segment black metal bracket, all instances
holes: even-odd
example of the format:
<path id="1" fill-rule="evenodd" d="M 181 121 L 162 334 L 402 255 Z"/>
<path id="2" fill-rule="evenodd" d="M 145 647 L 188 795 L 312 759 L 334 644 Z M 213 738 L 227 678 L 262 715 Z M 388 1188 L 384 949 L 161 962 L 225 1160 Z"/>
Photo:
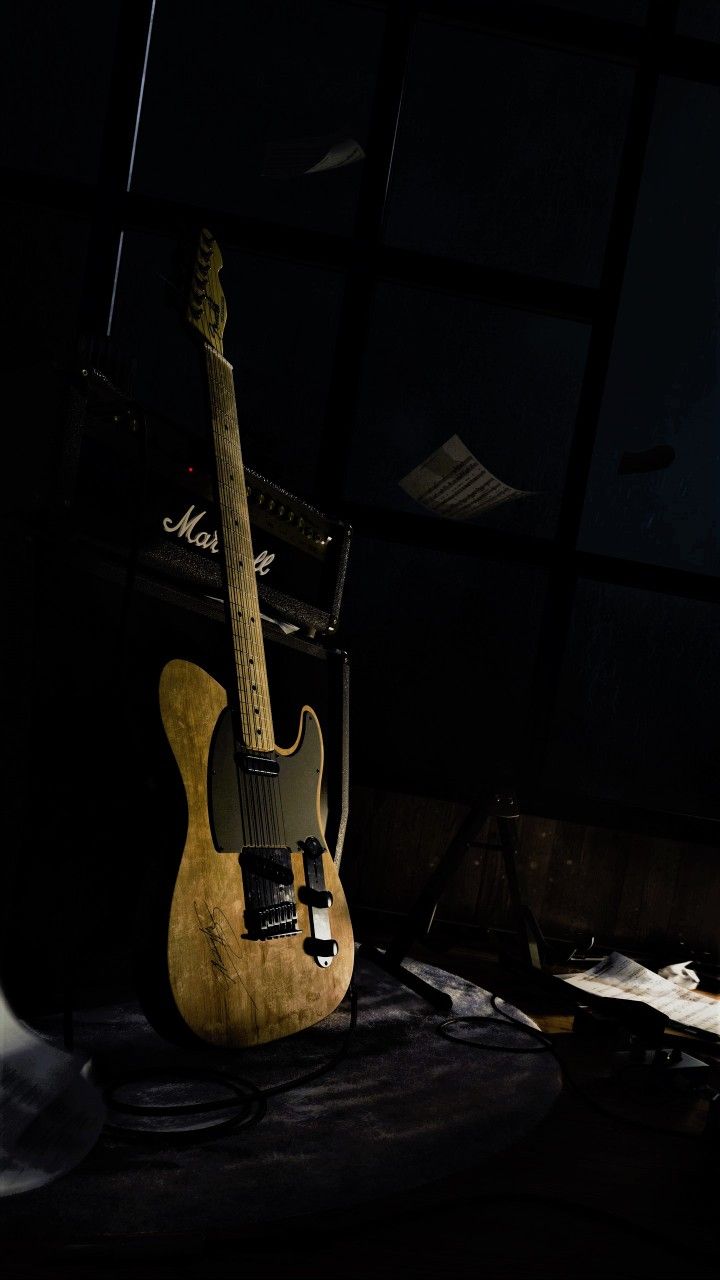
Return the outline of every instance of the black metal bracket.
<path id="1" fill-rule="evenodd" d="M 428 937 L 442 895 L 448 883 L 470 849 L 499 849 L 502 854 L 517 933 L 521 944 L 522 963 L 530 970 L 541 972 L 547 953 L 547 945 L 537 922 L 528 906 L 522 900 L 517 869 L 519 811 L 514 793 L 507 790 L 496 790 L 489 793 L 471 809 L 430 876 L 400 928 L 385 950 L 366 944 L 360 948 L 360 954 L 374 962 L 440 1010 L 446 1011 L 452 1007 L 452 997 L 432 986 L 403 966 L 403 961 L 414 942 Z M 478 840 L 479 834 L 488 818 L 494 818 L 498 829 L 499 843 Z"/>

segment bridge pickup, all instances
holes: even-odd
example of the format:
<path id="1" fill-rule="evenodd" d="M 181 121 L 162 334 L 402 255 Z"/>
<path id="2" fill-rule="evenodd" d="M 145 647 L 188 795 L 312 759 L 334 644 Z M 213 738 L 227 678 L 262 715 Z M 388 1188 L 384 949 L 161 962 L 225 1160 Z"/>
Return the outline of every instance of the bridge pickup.
<path id="1" fill-rule="evenodd" d="M 245 903 L 245 921 L 248 938 L 262 940 L 292 935 L 299 932 L 292 865 L 290 848 L 284 847 L 247 847 L 242 850 L 239 859 L 242 874 Z"/>
<path id="2" fill-rule="evenodd" d="M 235 755 L 236 761 L 245 772 L 251 775 L 264 776 L 279 776 L 279 763 L 274 753 L 262 753 L 246 749 L 242 744 L 236 744 Z"/>

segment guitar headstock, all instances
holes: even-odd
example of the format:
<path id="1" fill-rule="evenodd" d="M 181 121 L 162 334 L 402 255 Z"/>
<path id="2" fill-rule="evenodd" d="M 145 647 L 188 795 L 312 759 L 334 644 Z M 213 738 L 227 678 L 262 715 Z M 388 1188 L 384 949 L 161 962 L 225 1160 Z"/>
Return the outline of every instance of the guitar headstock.
<path id="1" fill-rule="evenodd" d="M 219 276 L 223 261 L 217 242 L 209 231 L 204 228 L 201 232 L 194 264 L 186 317 L 191 326 L 199 332 L 205 341 L 221 354 L 223 350 L 223 336 L 227 315 L 227 307 Z"/>

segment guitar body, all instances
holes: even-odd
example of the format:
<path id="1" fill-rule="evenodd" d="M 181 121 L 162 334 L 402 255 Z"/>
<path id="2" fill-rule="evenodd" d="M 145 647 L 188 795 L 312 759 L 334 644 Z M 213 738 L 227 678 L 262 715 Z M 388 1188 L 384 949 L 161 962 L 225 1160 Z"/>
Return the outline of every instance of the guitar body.
<path id="1" fill-rule="evenodd" d="M 345 899 L 333 859 L 325 848 L 322 789 L 323 747 L 321 730 L 313 709 L 303 706 L 297 741 L 288 749 L 275 747 L 280 771 L 272 781 L 283 817 L 283 843 L 289 848 L 287 877 L 292 876 L 297 931 L 287 936 L 257 937 L 248 927 L 247 872 L 243 873 L 242 845 L 247 823 L 238 777 L 226 690 L 201 668 L 178 658 L 163 668 L 160 685 L 160 707 L 165 730 L 183 781 L 187 800 L 187 835 L 171 904 L 167 950 L 168 971 L 174 1003 L 185 1024 L 198 1038 L 225 1047 L 246 1047 L 290 1035 L 319 1021 L 337 1007 L 349 986 L 354 958 L 352 931 Z M 333 899 L 328 909 L 313 916 L 307 897 L 308 861 L 299 844 L 314 836 L 322 848 L 317 869 Z M 338 946 L 333 958 L 320 960 L 306 949 L 321 915 Z M 270 783 L 259 781 L 259 794 L 264 796 Z"/>

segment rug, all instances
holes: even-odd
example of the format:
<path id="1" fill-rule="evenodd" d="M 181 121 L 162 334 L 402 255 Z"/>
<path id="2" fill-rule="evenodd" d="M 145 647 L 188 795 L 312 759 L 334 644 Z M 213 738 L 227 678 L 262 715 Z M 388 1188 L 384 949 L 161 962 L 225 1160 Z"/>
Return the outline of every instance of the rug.
<path id="1" fill-rule="evenodd" d="M 87 1242 L 115 1236 L 188 1232 L 235 1232 L 275 1220 L 349 1206 L 422 1185 L 478 1165 L 493 1153 L 516 1142 L 543 1118 L 560 1092 L 560 1072 L 551 1053 L 490 1052 L 443 1038 L 437 1031 L 445 1017 L 367 959 L 357 959 L 358 1021 L 345 1055 L 328 1072 L 292 1090 L 268 1096 L 266 1115 L 255 1124 L 180 1145 L 170 1137 L 134 1138 L 105 1129 L 93 1151 L 72 1171 L 46 1187 L 0 1200 L 0 1231 L 6 1240 L 32 1239 L 41 1223 L 43 1237 L 58 1242 Z M 240 1076 L 264 1090 L 302 1076 L 331 1059 L 343 1042 L 350 1018 L 348 997 L 335 1013 L 321 1023 L 285 1041 L 237 1053 L 202 1047 L 182 1050 L 158 1036 L 132 1002 L 77 1013 L 76 1045 L 102 1076 L 170 1069 L 189 1074 L 209 1070 L 228 1077 Z M 435 967 L 407 961 L 408 967 L 452 996 L 455 1016 L 492 1014 L 489 995 L 475 985 Z M 510 1026 L 491 1024 L 473 1033 L 488 1044 L 532 1047 L 533 1041 Z M 60 1028 L 50 1020 L 38 1029 L 57 1040 Z M 510 1005 L 500 1006 L 532 1028 L 535 1024 Z M 201 1086 L 189 1084 L 188 1098 Z"/>

